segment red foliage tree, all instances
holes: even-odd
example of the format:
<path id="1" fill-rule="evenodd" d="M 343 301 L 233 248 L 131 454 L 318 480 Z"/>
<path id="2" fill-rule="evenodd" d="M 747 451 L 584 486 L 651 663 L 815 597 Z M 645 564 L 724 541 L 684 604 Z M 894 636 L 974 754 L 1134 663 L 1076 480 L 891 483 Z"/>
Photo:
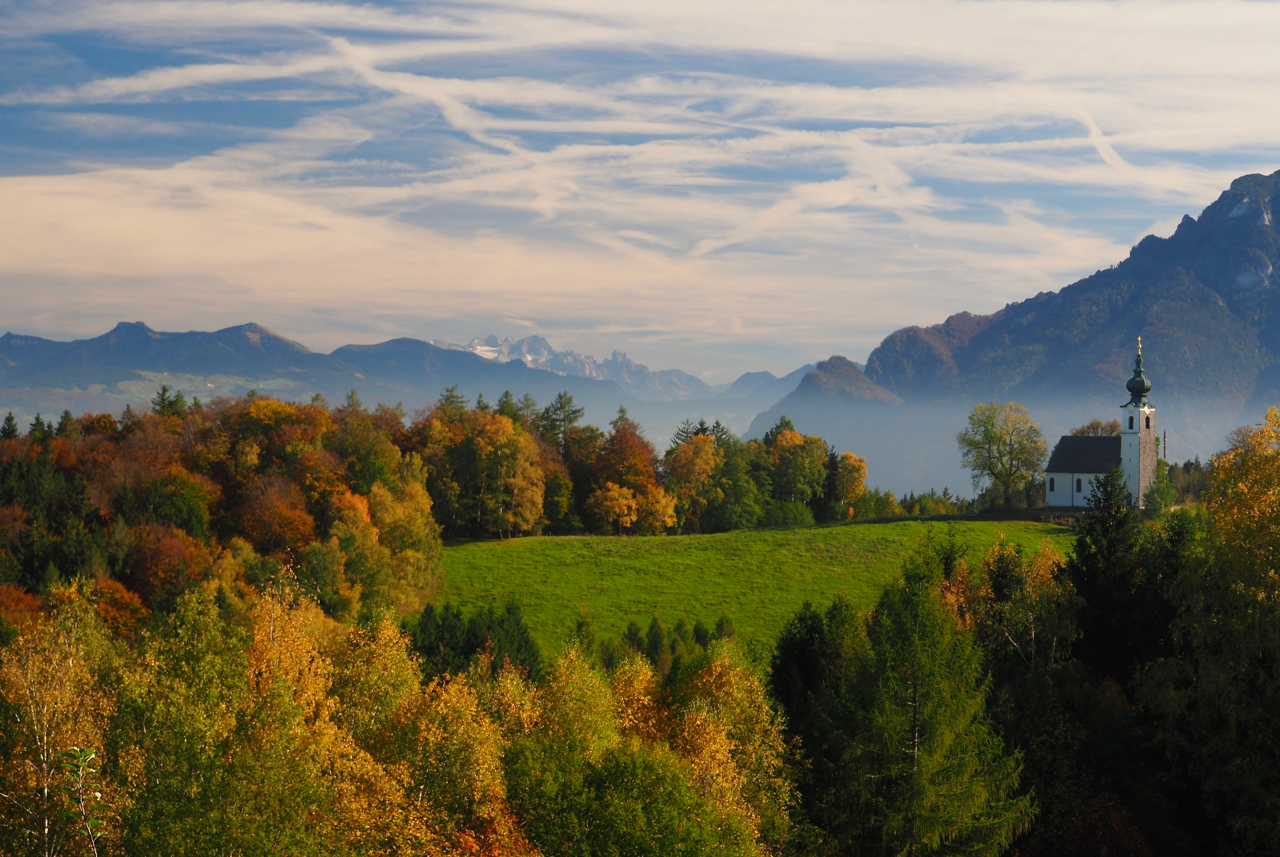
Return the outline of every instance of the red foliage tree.
<path id="1" fill-rule="evenodd" d="M 211 566 L 210 557 L 202 544 L 171 525 L 141 525 L 135 529 L 136 546 L 127 584 L 153 607 L 170 605 L 179 594 L 206 577 Z"/>
<path id="2" fill-rule="evenodd" d="M 281 476 L 269 475 L 256 480 L 240 510 L 240 521 L 243 534 L 261 554 L 273 554 L 299 550 L 315 539 L 315 520 L 306 508 L 306 499 L 301 489 L 293 482 Z"/>

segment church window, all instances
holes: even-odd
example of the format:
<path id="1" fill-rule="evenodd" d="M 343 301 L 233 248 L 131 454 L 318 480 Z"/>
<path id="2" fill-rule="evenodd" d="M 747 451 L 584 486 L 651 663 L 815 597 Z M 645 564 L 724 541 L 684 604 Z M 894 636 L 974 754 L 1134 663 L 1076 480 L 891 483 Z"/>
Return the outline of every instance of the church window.
<path id="1" fill-rule="evenodd" d="M 1145 419 L 1145 428 L 1147 429 L 1151 429 L 1150 418 L 1148 415 Z"/>
<path id="2" fill-rule="evenodd" d="M 1076 481 L 1076 492 L 1082 492 L 1082 483 L 1081 479 L 1077 478 Z"/>
<path id="3" fill-rule="evenodd" d="M 1052 492 L 1055 490 L 1055 481 L 1053 477 L 1050 477 L 1049 482 L 1049 491 Z"/>
<path id="4" fill-rule="evenodd" d="M 1134 417 L 1130 415 L 1128 422 L 1128 426 L 1129 430 L 1134 430 Z"/>

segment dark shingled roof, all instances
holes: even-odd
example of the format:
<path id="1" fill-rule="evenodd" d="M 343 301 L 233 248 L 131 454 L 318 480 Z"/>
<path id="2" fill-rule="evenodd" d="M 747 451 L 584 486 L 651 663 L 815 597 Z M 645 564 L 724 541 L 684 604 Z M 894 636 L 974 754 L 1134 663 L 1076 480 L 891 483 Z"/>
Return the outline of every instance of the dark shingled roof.
<path id="1" fill-rule="evenodd" d="M 1121 438 L 1117 436 L 1063 436 L 1058 443 L 1045 470 L 1054 473 L 1104 473 L 1120 465 L 1121 455 Z"/>

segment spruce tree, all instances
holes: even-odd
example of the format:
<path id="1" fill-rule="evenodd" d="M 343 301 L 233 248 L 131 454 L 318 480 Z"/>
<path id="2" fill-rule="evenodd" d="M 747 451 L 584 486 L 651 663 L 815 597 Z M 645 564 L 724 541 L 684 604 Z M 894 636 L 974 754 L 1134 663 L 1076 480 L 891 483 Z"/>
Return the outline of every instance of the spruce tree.
<path id="1" fill-rule="evenodd" d="M 2 425 L 0 425 L 0 439 L 5 440 L 16 439 L 19 435 L 19 431 L 16 420 L 12 411 L 9 411 Z"/>
<path id="2" fill-rule="evenodd" d="M 64 410 L 57 425 L 55 433 L 57 437 L 63 438 L 69 440 L 79 439 L 81 432 L 80 427 L 69 410 Z"/>
<path id="3" fill-rule="evenodd" d="M 1132 505 L 1123 473 L 1116 468 L 1096 480 L 1087 511 L 1082 517 L 1073 554 L 1068 561 L 1067 572 L 1083 605 L 1079 617 L 1081 636 L 1073 652 L 1094 674 L 1109 676 L 1124 686 L 1140 665 L 1168 655 L 1173 609 L 1155 579 L 1149 579 L 1153 570 L 1145 569 L 1141 554 L 1141 521 L 1137 507 Z"/>
<path id="4" fill-rule="evenodd" d="M 1028 825 L 1034 813 L 1029 796 L 1017 794 L 1022 761 L 1006 752 L 985 711 L 988 686 L 979 649 L 970 633 L 959 628 L 937 592 L 941 572 L 932 556 L 922 556 L 907 569 L 903 581 L 885 592 L 867 622 L 868 645 L 854 678 L 855 695 L 870 702 L 861 723 L 852 763 L 860 775 L 864 843 L 894 854 L 924 854 L 942 852 L 1000 855 Z"/>
<path id="5" fill-rule="evenodd" d="M 1007 754 L 986 713 L 987 682 L 978 647 L 969 632 L 959 628 L 937 593 L 942 571 L 935 557 L 924 551 L 905 568 L 904 580 L 886 590 L 870 617 L 860 617 L 845 599 L 837 599 L 824 615 L 807 605 L 790 621 L 779 640 L 771 671 L 771 689 L 786 713 L 790 730 L 809 754 L 808 786 L 803 790 L 804 810 L 833 852 L 867 854 L 1001 854 L 1034 814 L 1029 796 L 1019 794 L 1020 758 Z"/>
<path id="6" fill-rule="evenodd" d="M 180 391 L 172 395 L 168 385 L 163 385 L 151 401 L 153 413 L 160 415 L 181 417 L 185 416 L 187 409 L 187 404 L 184 396 Z"/>

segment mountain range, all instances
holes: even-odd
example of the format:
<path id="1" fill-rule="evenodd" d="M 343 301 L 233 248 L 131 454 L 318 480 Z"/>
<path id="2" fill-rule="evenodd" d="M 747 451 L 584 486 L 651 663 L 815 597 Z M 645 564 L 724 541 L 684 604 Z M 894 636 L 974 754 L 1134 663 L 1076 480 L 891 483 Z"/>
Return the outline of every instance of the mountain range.
<path id="1" fill-rule="evenodd" d="M 1186 215 L 1170 237 L 1145 236 L 1121 262 L 1054 292 L 1044 292 L 985 316 L 960 312 L 935 325 L 906 327 L 888 335 L 868 357 L 864 372 L 826 360 L 789 395 L 754 419 L 747 433 L 759 434 L 784 413 L 804 431 L 821 434 L 837 445 L 867 454 L 872 476 L 896 475 L 896 485 L 965 481 L 953 440 L 973 403 L 1015 400 L 1028 407 L 1052 442 L 1072 426 L 1096 417 L 1110 419 L 1127 397 L 1123 384 L 1132 373 L 1138 337 L 1142 338 L 1146 375 L 1152 380 L 1161 429 L 1168 434 L 1169 460 L 1206 456 L 1224 447 L 1224 435 L 1238 424 L 1258 422 L 1268 406 L 1280 405 L 1280 240 L 1274 215 L 1280 199 L 1280 174 L 1242 176 L 1196 219 Z"/>
<path id="2" fill-rule="evenodd" d="M 485 394 L 491 402 L 506 389 L 518 396 L 528 393 L 545 403 L 561 391 L 571 392 L 593 422 L 604 424 L 622 407 L 654 430 L 657 441 L 684 419 L 719 418 L 741 432 L 755 414 L 793 389 L 809 369 L 807 365 L 780 379 L 767 372 L 748 373 L 718 393 L 698 378 L 678 370 L 653 371 L 617 352 L 605 362 L 554 349 L 540 336 L 517 341 L 475 340 L 469 348 L 402 338 L 371 345 L 346 345 L 327 354 L 317 353 L 258 324 L 245 324 L 213 332 L 159 332 L 140 322 L 121 323 L 102 337 L 66 342 L 10 333 L 0 336 L 0 407 L 28 420 L 36 413 L 57 413 L 63 409 L 119 412 L 126 403 L 146 403 L 162 383 L 191 397 L 244 394 L 252 388 L 287 398 L 306 399 L 318 393 L 335 400 L 354 388 L 367 402 L 403 403 L 411 410 L 434 400 L 448 385 L 470 398 Z"/>
<path id="3" fill-rule="evenodd" d="M 430 344 L 447 350 L 468 352 L 501 363 L 520 361 L 530 368 L 545 370 L 561 375 L 613 381 L 626 393 L 637 399 L 648 401 L 673 401 L 711 398 L 716 391 L 699 378 L 677 369 L 652 370 L 629 359 L 625 353 L 615 350 L 609 359 L 598 361 L 591 356 L 572 351 L 556 351 L 544 337 L 535 335 L 517 340 L 506 338 L 501 340 L 491 335 L 484 339 L 474 338 L 464 345 L 433 340 Z"/>
<path id="4" fill-rule="evenodd" d="M 957 313 L 936 324 L 903 328 L 887 335 L 862 366 L 838 355 L 780 377 L 750 371 L 718 389 L 681 370 L 651 370 L 616 350 L 607 361 L 554 348 L 540 335 L 519 339 L 476 338 L 464 345 L 401 338 L 373 345 L 349 345 L 322 355 L 254 323 L 213 332 L 163 333 L 138 323 L 122 323 L 99 338 L 65 342 L 9 333 L 0 338 L 0 408 L 29 419 L 35 412 L 120 410 L 125 402 L 145 402 L 162 382 L 193 396 L 242 394 L 252 387 L 288 398 L 341 397 L 354 388 L 367 400 L 421 406 L 453 384 L 467 397 L 530 393 L 544 402 L 567 389 L 599 425 L 625 406 L 659 444 L 682 419 L 718 419 L 744 436 L 759 436 L 785 414 L 802 430 L 867 457 L 870 482 L 899 490 L 967 487 L 953 440 L 976 402 L 1015 400 L 1029 407 L 1050 440 L 1095 416 L 1110 419 L 1122 401 L 1140 335 L 1169 460 L 1208 455 L 1222 447 L 1225 433 L 1240 423 L 1258 421 L 1268 405 L 1280 404 L 1280 244 L 1274 216 L 1280 197 L 1280 172 L 1241 177 L 1197 218 L 1186 216 L 1169 238 L 1147 236 L 1120 262 L 1059 290 L 1035 295 L 990 314 Z"/>

